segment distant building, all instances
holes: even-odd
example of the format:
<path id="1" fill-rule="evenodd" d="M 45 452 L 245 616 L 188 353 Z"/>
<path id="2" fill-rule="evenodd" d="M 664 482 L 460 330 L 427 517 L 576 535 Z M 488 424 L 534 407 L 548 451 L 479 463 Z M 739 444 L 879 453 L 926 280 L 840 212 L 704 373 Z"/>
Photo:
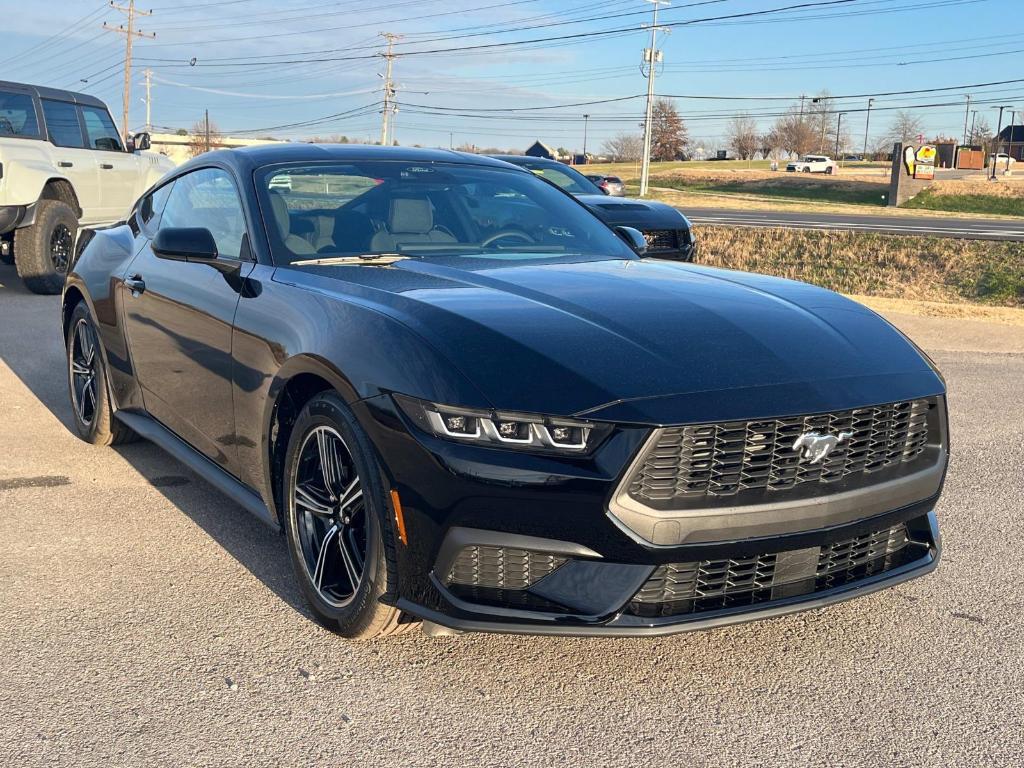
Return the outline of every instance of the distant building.
<path id="1" fill-rule="evenodd" d="M 151 133 L 151 151 L 165 155 L 175 163 L 179 165 L 191 158 L 190 147 L 197 140 L 189 134 L 182 135 L 163 133 Z M 251 139 L 235 138 L 228 136 L 213 136 L 211 140 L 212 149 L 233 148 L 286 142 L 270 139 Z"/>
<path id="2" fill-rule="evenodd" d="M 1018 161 L 1024 160 L 1024 125 L 1014 125 L 1004 127 L 998 135 L 996 142 L 998 152 L 1005 152 Z"/>
<path id="3" fill-rule="evenodd" d="M 551 148 L 545 144 L 538 140 L 523 152 L 527 156 L 554 160 L 558 160 L 562 159 L 556 150 Z"/>

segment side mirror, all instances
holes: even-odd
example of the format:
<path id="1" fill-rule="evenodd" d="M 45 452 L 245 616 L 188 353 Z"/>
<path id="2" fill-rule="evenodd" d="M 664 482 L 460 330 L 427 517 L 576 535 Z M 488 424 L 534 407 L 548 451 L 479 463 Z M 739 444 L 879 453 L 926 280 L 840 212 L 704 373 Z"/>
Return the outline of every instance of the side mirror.
<path id="1" fill-rule="evenodd" d="M 151 137 L 149 133 L 145 132 L 142 132 L 129 137 L 127 145 L 130 152 L 144 151 L 151 148 Z"/>
<path id="2" fill-rule="evenodd" d="M 197 263 L 210 263 L 217 261 L 218 253 L 216 243 L 210 231 L 205 228 L 164 228 L 157 232 L 151 246 L 155 255 L 164 259 Z"/>
<path id="3" fill-rule="evenodd" d="M 638 230 L 632 227 L 626 226 L 619 226 L 615 228 L 616 234 L 639 255 L 642 256 L 646 254 L 648 247 L 647 242 L 643 234 Z"/>

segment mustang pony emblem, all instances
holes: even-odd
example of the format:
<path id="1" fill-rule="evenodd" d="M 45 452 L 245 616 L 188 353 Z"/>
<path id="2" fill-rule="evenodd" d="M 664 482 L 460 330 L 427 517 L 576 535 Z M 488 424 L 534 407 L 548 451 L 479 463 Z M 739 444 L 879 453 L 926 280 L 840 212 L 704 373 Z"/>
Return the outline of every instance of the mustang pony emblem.
<path id="1" fill-rule="evenodd" d="M 827 435 L 816 432 L 808 432 L 800 435 L 792 445 L 792 450 L 800 452 L 800 461 L 806 460 L 811 464 L 816 464 L 821 462 L 834 450 L 836 446 L 854 436 L 854 432 L 841 432 L 837 435 Z"/>

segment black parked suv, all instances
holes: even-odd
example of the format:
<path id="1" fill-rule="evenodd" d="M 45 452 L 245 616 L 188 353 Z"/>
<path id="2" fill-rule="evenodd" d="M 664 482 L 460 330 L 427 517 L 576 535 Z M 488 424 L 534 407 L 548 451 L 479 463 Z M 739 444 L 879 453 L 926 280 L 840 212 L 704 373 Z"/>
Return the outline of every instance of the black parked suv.
<path id="1" fill-rule="evenodd" d="M 596 215 L 610 226 L 628 226 L 641 231 L 646 241 L 649 256 L 691 262 L 696 254 L 697 246 L 691 223 L 680 211 L 663 203 L 633 198 L 613 196 L 575 169 L 557 161 L 526 156 L 496 155 L 492 157 L 527 169 L 571 194 L 590 208 Z"/>

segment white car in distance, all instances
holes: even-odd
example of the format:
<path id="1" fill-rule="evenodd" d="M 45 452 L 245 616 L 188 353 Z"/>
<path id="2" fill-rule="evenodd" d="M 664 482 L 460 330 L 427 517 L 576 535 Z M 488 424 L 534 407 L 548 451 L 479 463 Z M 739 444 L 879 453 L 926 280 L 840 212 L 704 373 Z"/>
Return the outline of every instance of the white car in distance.
<path id="1" fill-rule="evenodd" d="M 837 165 L 830 157 L 822 155 L 807 155 L 800 160 L 792 161 L 788 163 L 786 168 L 787 172 L 820 173 L 831 175 L 836 172 Z"/>

